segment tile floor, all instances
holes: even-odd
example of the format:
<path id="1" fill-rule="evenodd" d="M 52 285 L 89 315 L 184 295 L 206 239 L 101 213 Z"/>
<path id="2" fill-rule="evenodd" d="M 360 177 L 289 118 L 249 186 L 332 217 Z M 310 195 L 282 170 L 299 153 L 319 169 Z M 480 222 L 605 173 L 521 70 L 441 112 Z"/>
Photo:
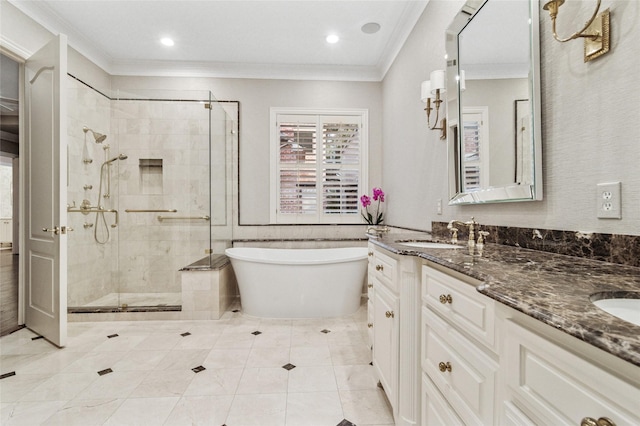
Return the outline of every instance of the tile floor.
<path id="1" fill-rule="evenodd" d="M 393 425 L 393 418 L 382 390 L 378 388 L 366 343 L 366 304 L 356 314 L 341 318 L 310 320 L 279 320 L 248 317 L 239 312 L 228 312 L 218 321 L 134 321 L 68 323 L 68 346 L 61 351 L 25 328 L 0 339 L 0 425 L 224 425 L 314 425 Z"/>

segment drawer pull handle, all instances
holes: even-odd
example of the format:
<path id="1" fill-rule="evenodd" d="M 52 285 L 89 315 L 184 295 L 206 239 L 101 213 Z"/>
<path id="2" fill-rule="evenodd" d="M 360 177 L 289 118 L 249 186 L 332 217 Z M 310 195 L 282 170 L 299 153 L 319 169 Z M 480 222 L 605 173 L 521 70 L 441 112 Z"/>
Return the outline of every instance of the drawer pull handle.
<path id="1" fill-rule="evenodd" d="M 443 363 L 445 362 L 440 362 L 438 365 L 440 371 L 443 372 L 447 372 L 445 371 L 451 372 L 452 368 L 451 363 L 449 362 Z"/>
<path id="2" fill-rule="evenodd" d="M 373 256 L 373 252 L 369 251 L 368 254 L 369 257 Z"/>
<path id="3" fill-rule="evenodd" d="M 369 288 L 373 288 L 373 284 L 368 284 L 367 287 Z"/>
<path id="4" fill-rule="evenodd" d="M 376 271 L 383 271 L 383 265 L 376 265 L 375 267 Z"/>
<path id="5" fill-rule="evenodd" d="M 387 319 L 388 318 L 394 318 L 395 316 L 393 311 L 386 311 L 385 315 Z"/>
<path id="6" fill-rule="evenodd" d="M 443 294 L 439 296 L 439 299 L 440 303 L 445 304 L 449 303 L 450 305 L 452 302 L 452 296 L 449 294 L 445 295 Z"/>
<path id="7" fill-rule="evenodd" d="M 367 326 L 369 328 L 373 328 L 373 323 L 368 323 Z"/>
<path id="8" fill-rule="evenodd" d="M 616 426 L 614 422 L 610 419 L 605 417 L 602 417 L 596 420 L 596 419 L 589 417 L 584 417 L 581 422 L 581 426 Z"/>

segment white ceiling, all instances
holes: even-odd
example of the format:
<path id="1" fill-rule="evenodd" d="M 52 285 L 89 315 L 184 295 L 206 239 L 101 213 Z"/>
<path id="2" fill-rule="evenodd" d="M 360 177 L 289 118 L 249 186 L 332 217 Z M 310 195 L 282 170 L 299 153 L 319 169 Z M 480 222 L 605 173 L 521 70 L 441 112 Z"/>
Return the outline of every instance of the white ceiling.
<path id="1" fill-rule="evenodd" d="M 8 0 L 13 4 L 52 32 L 67 34 L 70 45 L 113 75 L 167 75 L 257 78 L 284 78 L 377 81 L 381 80 L 420 16 L 429 0 L 198 0 L 74 0 Z M 360 28 L 369 21 L 381 24 L 381 30 L 374 34 L 364 34 Z M 160 38 L 169 36 L 175 40 L 175 46 L 168 48 L 159 43 Z M 329 33 L 340 35 L 340 41 L 332 46 L 324 40 Z"/>

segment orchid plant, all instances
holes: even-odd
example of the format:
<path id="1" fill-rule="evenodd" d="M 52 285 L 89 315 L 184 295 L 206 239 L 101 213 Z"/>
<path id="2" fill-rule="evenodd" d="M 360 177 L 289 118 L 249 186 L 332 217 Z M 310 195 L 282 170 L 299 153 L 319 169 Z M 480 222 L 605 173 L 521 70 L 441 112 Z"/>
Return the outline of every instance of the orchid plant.
<path id="1" fill-rule="evenodd" d="M 382 224 L 383 220 L 383 212 L 380 211 L 380 203 L 384 202 L 385 193 L 383 192 L 381 188 L 373 188 L 373 194 L 372 198 L 367 195 L 362 195 L 360 199 L 363 209 L 362 213 L 361 211 L 362 216 L 369 225 L 377 225 Z M 375 210 L 375 216 L 369 212 L 369 207 L 372 203 L 372 199 L 377 202 Z"/>

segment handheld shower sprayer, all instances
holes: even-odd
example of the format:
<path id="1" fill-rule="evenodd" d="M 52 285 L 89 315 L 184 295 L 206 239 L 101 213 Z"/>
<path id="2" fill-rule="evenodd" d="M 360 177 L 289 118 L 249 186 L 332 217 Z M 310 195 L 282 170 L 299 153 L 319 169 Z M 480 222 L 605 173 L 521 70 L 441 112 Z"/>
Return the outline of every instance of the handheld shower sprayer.
<path id="1" fill-rule="evenodd" d="M 128 158 L 128 156 L 122 153 L 117 156 L 103 162 L 100 171 L 100 179 L 98 195 L 98 209 L 104 209 L 101 203 L 103 198 L 106 199 L 110 198 L 111 184 L 111 169 L 110 164 L 118 160 L 124 160 Z M 94 228 L 94 239 L 100 244 L 106 244 L 110 238 L 109 226 L 108 228 L 104 215 L 104 211 L 96 212 L 96 220 Z M 103 238 L 99 238 L 99 230 L 103 230 Z M 109 148 L 109 144 L 104 147 L 105 153 Z M 103 194 L 103 188 L 106 187 L 106 192 Z M 112 225 L 114 228 L 116 225 Z"/>
<path id="2" fill-rule="evenodd" d="M 119 154 L 119 155 L 106 161 L 105 160 L 105 164 L 109 164 L 117 160 L 124 160 L 128 158 L 128 156 L 124 154 Z"/>
<path id="3" fill-rule="evenodd" d="M 92 134 L 94 138 L 96 143 L 102 143 L 107 137 L 106 135 L 96 132 L 93 130 L 85 126 L 83 127 L 83 131 L 85 134 L 90 131 Z"/>

